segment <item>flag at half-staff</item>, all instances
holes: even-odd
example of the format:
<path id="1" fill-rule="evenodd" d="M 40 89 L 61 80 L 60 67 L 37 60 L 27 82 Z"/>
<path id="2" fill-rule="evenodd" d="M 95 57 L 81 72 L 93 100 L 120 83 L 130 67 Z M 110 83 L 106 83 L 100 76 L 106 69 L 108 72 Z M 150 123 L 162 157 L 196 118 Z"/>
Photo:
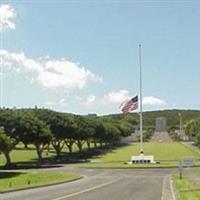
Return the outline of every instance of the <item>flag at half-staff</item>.
<path id="1" fill-rule="evenodd" d="M 124 113 L 132 112 L 133 111 L 138 109 L 138 96 L 136 96 L 131 99 L 123 103 L 122 103 L 121 107 L 121 111 Z"/>

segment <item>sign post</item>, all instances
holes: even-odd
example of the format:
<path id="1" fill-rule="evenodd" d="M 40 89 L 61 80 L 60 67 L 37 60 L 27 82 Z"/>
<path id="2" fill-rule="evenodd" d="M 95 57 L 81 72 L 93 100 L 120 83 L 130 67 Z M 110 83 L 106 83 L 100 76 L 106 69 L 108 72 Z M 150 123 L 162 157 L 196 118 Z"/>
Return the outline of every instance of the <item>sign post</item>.
<path id="1" fill-rule="evenodd" d="M 183 159 L 179 161 L 179 179 L 182 179 L 183 175 L 183 171 L 184 167 L 192 167 L 190 166 L 194 165 L 195 161 L 195 158 L 191 157 L 183 157 L 185 158 L 181 158 Z"/>
<path id="2" fill-rule="evenodd" d="M 182 179 L 183 169 L 182 160 L 180 160 L 179 163 L 179 179 Z"/>

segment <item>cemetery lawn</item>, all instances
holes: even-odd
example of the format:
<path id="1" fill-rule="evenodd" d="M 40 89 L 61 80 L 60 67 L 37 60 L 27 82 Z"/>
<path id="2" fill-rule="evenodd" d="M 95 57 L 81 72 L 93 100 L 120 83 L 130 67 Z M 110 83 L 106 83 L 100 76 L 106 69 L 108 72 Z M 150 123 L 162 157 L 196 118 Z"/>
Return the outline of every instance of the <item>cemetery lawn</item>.
<path id="1" fill-rule="evenodd" d="M 179 179 L 179 175 L 177 174 L 173 176 L 173 185 L 174 187 L 179 200 L 199 200 L 200 198 L 200 191 L 198 185 L 193 182 L 191 182 L 188 178 L 184 176 L 183 179 Z M 200 172 L 198 175 L 200 179 Z"/>
<path id="2" fill-rule="evenodd" d="M 144 143 L 144 151 L 145 155 L 154 155 L 154 157 L 155 161 L 159 161 L 161 163 L 157 164 L 133 164 L 131 165 L 126 163 L 131 160 L 130 159 L 132 155 L 138 155 L 140 151 L 140 147 L 139 143 L 132 144 L 116 149 L 110 151 L 110 152 L 100 156 L 98 156 L 90 160 L 92 162 L 81 164 L 79 164 L 80 167 L 91 168 L 144 168 L 148 167 L 152 168 L 159 167 L 157 168 L 172 167 L 177 167 L 179 163 L 180 160 L 185 157 L 194 157 L 197 161 L 195 165 L 200 165 L 200 154 L 192 149 L 180 143 L 176 142 L 147 142 L 149 143 Z"/>
<path id="3" fill-rule="evenodd" d="M 42 186 L 54 184 L 66 182 L 76 180 L 80 178 L 81 178 L 81 176 L 77 174 L 73 173 L 49 172 L 43 172 L 39 171 L 35 172 L 5 172 L 1 171 L 0 174 L 0 193 L 10 191 L 22 189 Z"/>
<path id="4" fill-rule="evenodd" d="M 35 147 L 32 145 L 28 145 L 28 149 L 25 149 L 23 144 L 19 143 L 14 150 L 12 150 L 10 154 L 12 163 L 14 164 L 18 163 L 27 164 L 36 164 L 38 160 L 38 159 Z M 43 154 L 43 159 L 46 160 L 54 159 L 56 155 L 55 151 L 51 146 L 49 150 L 50 151 L 44 150 Z M 0 168 L 4 166 L 5 164 L 5 158 L 1 152 L 0 154 Z M 63 155 L 69 152 L 67 148 L 63 148 L 61 155 Z M 73 152 L 78 152 L 77 146 L 75 144 L 73 147 Z M 83 150 L 86 149 L 86 143 L 83 147 Z M 91 149 L 95 147 L 94 146 L 92 143 L 91 148 Z"/>

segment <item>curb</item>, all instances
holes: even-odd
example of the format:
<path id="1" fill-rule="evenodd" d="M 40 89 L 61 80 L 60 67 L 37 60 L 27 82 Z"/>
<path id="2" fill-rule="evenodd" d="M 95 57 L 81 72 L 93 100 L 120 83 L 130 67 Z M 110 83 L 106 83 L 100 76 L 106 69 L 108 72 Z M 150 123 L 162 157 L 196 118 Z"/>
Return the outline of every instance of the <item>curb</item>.
<path id="1" fill-rule="evenodd" d="M 89 167 L 91 166 L 88 167 L 80 166 L 80 168 L 85 169 L 147 169 L 145 170 L 152 169 L 177 169 L 178 165 L 177 166 L 173 166 L 165 167 L 166 166 L 160 167 L 136 167 L 138 166 L 134 167 L 91 167 L 93 166 Z M 194 165 L 196 166 L 191 166 L 191 168 L 193 168 L 200 167 L 200 165 Z"/>
<path id="2" fill-rule="evenodd" d="M 32 186 L 25 187 L 13 189 L 9 189 L 4 191 L 0 191 L 0 195 L 1 194 L 12 192 L 15 192 L 24 190 L 33 189 L 45 187 L 50 186 L 57 185 L 65 183 L 67 183 L 79 180 L 83 178 L 84 178 L 84 176 L 80 176 L 80 177 L 74 179 L 68 180 L 57 182 L 44 184 L 40 185 Z"/>
<path id="3" fill-rule="evenodd" d="M 176 197 L 173 186 L 173 181 L 171 175 L 168 175 L 164 177 L 163 184 L 162 193 L 161 200 L 176 200 Z"/>

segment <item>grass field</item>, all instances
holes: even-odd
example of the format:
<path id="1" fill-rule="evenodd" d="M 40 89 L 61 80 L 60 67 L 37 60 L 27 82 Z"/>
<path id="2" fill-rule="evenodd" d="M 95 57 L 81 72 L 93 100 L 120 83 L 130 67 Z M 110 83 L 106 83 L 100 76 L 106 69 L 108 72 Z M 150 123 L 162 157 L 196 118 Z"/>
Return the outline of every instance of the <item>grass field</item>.
<path id="1" fill-rule="evenodd" d="M 37 156 L 36 151 L 33 145 L 29 145 L 29 147 L 28 149 L 24 149 L 24 145 L 20 144 L 18 144 L 14 150 L 10 153 L 11 157 L 11 161 L 14 163 L 19 162 L 36 163 L 37 161 Z M 55 150 L 51 147 L 49 152 L 46 150 L 44 150 L 43 154 L 43 158 L 52 158 L 56 156 Z M 0 154 L 0 166 L 3 166 L 5 163 L 5 159 L 3 155 L 4 154 Z M 76 145 L 74 145 L 73 148 L 73 152 L 78 152 L 78 149 Z M 64 148 L 62 152 L 63 153 L 68 153 L 68 149 L 66 148 Z M 86 143 L 83 147 L 84 150 L 86 147 Z M 91 143 L 91 148 L 93 148 L 93 146 Z"/>
<path id="2" fill-rule="evenodd" d="M 160 164 L 138 164 L 130 165 L 126 164 L 130 159 L 132 155 L 137 155 L 139 152 L 139 148 L 140 148 L 139 144 L 134 144 L 127 146 L 114 150 L 113 150 L 109 153 L 102 156 L 99 156 L 92 160 L 92 162 L 90 163 L 81 164 L 80 166 L 82 167 L 93 168 L 122 168 L 143 167 L 177 167 L 178 165 L 179 160 L 185 157 L 191 156 L 197 159 L 199 165 L 200 154 L 182 144 L 174 142 L 162 143 L 156 142 L 158 143 L 145 143 L 144 146 L 144 151 L 146 155 L 154 155 L 155 160 L 160 162 Z"/>
<path id="3" fill-rule="evenodd" d="M 83 167 L 94 168 L 121 168 L 144 167 L 177 167 L 179 160 L 183 158 L 183 157 L 192 156 L 199 160 L 200 158 L 200 154 L 193 150 L 187 147 L 182 144 L 173 142 L 164 143 L 160 142 L 156 143 L 144 143 L 144 150 L 146 155 L 154 155 L 156 161 L 160 161 L 160 164 L 156 164 L 140 165 L 138 164 L 134 165 L 130 165 L 126 164 L 130 159 L 132 155 L 137 155 L 139 152 L 139 144 L 133 144 L 115 149 L 105 154 L 93 158 L 91 163 L 80 164 L 79 166 Z M 37 163 L 37 156 L 34 147 L 30 145 L 28 150 L 24 149 L 22 145 L 18 145 L 16 149 L 11 152 L 11 158 L 13 163 L 21 162 L 28 163 Z M 55 156 L 55 152 L 51 147 L 50 152 L 44 151 L 43 156 L 45 158 L 51 158 Z M 2 154 L 0 156 L 0 166 L 3 166 L 5 164 L 5 160 Z M 74 152 L 78 152 L 76 146 L 74 146 L 73 149 Z M 63 153 L 68 151 L 67 149 L 63 149 Z"/>
<path id="4" fill-rule="evenodd" d="M 179 179 L 179 175 L 174 175 L 173 179 L 175 190 L 177 194 L 179 200 L 199 200 L 200 198 L 200 188 L 195 184 L 190 181 L 185 177 L 182 178 L 184 179 Z M 198 174 L 199 178 L 200 178 L 200 170 Z"/>
<path id="5" fill-rule="evenodd" d="M 73 173 L 65 173 L 45 172 L 0 172 L 0 192 L 2 192 L 19 189 L 26 188 L 34 187 L 39 186 L 53 184 L 61 182 L 70 181 L 75 180 L 81 177 L 80 175 Z"/>

